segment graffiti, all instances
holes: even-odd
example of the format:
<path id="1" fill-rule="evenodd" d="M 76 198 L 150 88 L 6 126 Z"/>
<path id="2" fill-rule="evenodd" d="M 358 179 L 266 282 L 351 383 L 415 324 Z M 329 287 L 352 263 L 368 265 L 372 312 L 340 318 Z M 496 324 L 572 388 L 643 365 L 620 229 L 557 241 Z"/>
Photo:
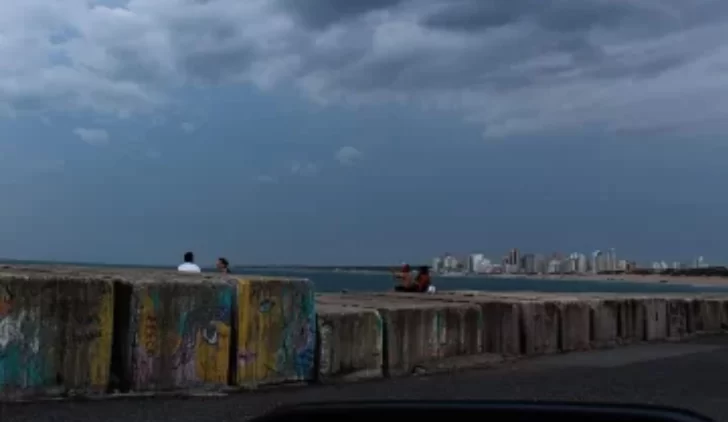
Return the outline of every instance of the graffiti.
<path id="1" fill-rule="evenodd" d="M 218 345 L 218 333 L 217 328 L 214 324 L 210 324 L 202 330 L 202 337 L 208 345 Z"/>
<path id="2" fill-rule="evenodd" d="M 12 292 L 8 286 L 0 286 L 0 317 L 6 316 L 12 311 L 13 307 L 14 300 L 14 296 Z"/>
<path id="3" fill-rule="evenodd" d="M 7 315 L 0 320 L 0 349 L 6 349 L 11 342 L 24 342 L 24 336 L 21 327 L 26 318 L 26 311 L 21 311 L 16 315 Z"/>
<path id="4" fill-rule="evenodd" d="M 259 309 L 260 313 L 264 313 L 262 314 L 268 313 L 272 310 L 275 304 L 272 300 L 266 298 L 259 302 Z"/>
<path id="5" fill-rule="evenodd" d="M 154 365 L 154 359 L 148 355 L 142 347 L 135 347 L 134 352 L 135 358 L 133 368 L 134 380 L 137 386 L 145 385 L 152 378 Z"/>
<path id="6" fill-rule="evenodd" d="M 322 374 L 330 374 L 332 371 L 332 336 L 334 331 L 333 326 L 329 321 L 321 323 L 319 335 L 321 340 L 319 366 L 319 372 Z"/>
<path id="7" fill-rule="evenodd" d="M 286 306 L 281 307 L 284 312 L 283 343 L 278 353 L 278 370 L 288 368 L 300 379 L 305 379 L 310 376 L 313 368 L 315 355 L 315 316 L 312 292 L 306 288 L 302 289 L 300 285 L 292 285 L 284 290 L 284 302 Z"/>
<path id="8" fill-rule="evenodd" d="M 257 354 L 256 353 L 251 351 L 244 350 L 238 353 L 238 361 L 240 366 L 244 366 L 248 365 L 252 363 L 256 360 L 257 356 Z"/>
<path id="9" fill-rule="evenodd" d="M 147 353 L 151 355 L 155 355 L 157 348 L 157 320 L 154 315 L 148 314 L 143 320 L 143 325 L 142 329 L 143 337 L 143 345 Z"/>
<path id="10" fill-rule="evenodd" d="M 233 289 L 229 286 L 223 289 L 211 291 L 209 286 L 187 290 L 171 289 L 167 291 L 154 289 L 141 292 L 138 296 L 138 310 L 135 314 L 139 321 L 131 324 L 137 328 L 137 343 L 134 353 L 134 377 L 137 389 L 176 388 L 197 385 L 208 382 L 216 384 L 226 384 L 229 364 L 232 299 Z"/>
<path id="11" fill-rule="evenodd" d="M 0 318 L 0 391 L 9 385 L 26 386 L 35 386 L 43 384 L 45 372 L 44 367 L 45 360 L 40 345 L 40 329 L 41 321 L 37 316 L 37 312 L 28 312 L 24 310 L 17 310 Z"/>

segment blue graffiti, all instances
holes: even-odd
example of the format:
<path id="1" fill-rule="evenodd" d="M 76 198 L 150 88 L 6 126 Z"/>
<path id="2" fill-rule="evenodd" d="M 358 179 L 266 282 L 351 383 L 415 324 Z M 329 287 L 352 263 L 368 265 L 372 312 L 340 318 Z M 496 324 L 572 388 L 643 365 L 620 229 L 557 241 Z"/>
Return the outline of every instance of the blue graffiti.
<path id="1" fill-rule="evenodd" d="M 268 299 L 265 299 L 259 303 L 259 311 L 264 314 L 268 313 L 272 310 L 275 305 L 276 304 L 272 301 Z"/>

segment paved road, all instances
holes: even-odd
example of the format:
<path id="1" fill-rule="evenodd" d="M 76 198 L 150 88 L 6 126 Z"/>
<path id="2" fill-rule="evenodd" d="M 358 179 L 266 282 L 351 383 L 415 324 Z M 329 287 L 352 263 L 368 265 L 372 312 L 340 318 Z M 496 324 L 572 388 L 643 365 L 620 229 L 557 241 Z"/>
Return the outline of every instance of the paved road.
<path id="1" fill-rule="evenodd" d="M 281 404 L 320 400 L 408 398 L 507 399 L 545 399 L 591 401 L 612 401 L 665 404 L 694 410 L 719 420 L 728 421 L 728 335 L 679 344 L 638 345 L 619 349 L 544 357 L 515 363 L 499 368 L 334 386 L 292 387 L 252 393 L 231 395 L 226 397 L 121 399 L 84 402 L 52 402 L 25 404 L 0 405 L 0 421 L 5 422 L 117 422 L 209 422 L 242 421 Z"/>

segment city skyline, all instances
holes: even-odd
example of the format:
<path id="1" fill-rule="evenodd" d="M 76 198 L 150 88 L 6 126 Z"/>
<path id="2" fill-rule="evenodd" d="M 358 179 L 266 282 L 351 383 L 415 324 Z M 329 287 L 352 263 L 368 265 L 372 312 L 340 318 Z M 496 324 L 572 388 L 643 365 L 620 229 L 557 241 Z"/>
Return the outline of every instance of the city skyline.
<path id="1" fill-rule="evenodd" d="M 596 249 L 589 253 L 574 252 L 566 254 L 555 252 L 548 254 L 528 252 L 524 253 L 517 248 L 512 248 L 498 260 L 488 258 L 484 253 L 473 253 L 458 257 L 448 252 L 431 259 L 430 267 L 436 272 L 447 274 L 469 273 L 474 274 L 589 274 L 627 272 L 637 269 L 649 269 L 657 271 L 672 270 L 681 270 L 693 268 L 706 268 L 711 265 L 701 255 L 688 261 L 672 261 L 669 265 L 663 260 L 640 265 L 637 261 L 617 257 L 616 248 Z"/>

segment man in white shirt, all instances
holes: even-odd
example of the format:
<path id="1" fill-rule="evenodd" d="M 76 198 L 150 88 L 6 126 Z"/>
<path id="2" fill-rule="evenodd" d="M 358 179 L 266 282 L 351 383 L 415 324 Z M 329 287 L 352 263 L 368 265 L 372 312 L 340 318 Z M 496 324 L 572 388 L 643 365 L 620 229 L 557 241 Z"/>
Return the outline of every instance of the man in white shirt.
<path id="1" fill-rule="evenodd" d="M 194 263 L 194 254 L 191 252 L 186 252 L 184 255 L 184 262 L 178 266 L 178 271 L 182 272 L 197 273 L 201 273 L 201 268 Z"/>

